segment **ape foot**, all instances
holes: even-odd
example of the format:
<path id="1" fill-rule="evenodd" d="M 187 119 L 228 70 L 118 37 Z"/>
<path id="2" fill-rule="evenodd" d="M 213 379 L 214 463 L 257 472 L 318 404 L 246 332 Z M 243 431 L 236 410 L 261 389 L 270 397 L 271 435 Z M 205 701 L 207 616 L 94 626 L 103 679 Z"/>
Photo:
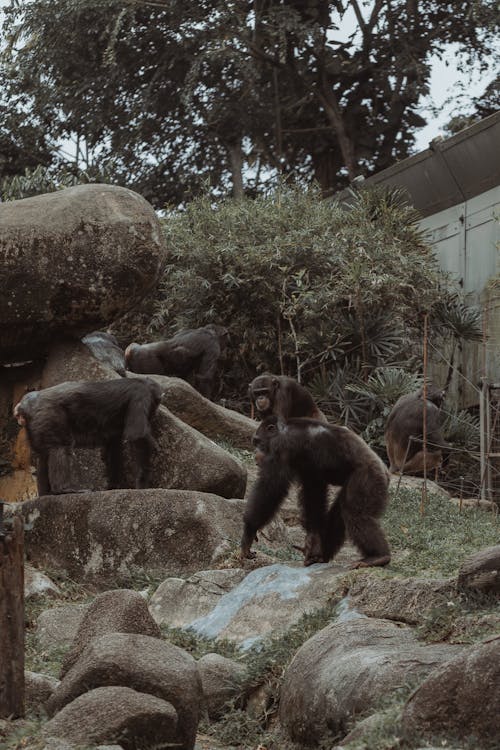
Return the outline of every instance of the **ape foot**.
<path id="1" fill-rule="evenodd" d="M 304 566 L 308 566 L 320 562 L 324 562 L 321 535 L 317 532 L 308 532 L 306 536 L 303 553 L 304 553 Z"/>
<path id="2" fill-rule="evenodd" d="M 359 560 L 352 563 L 349 567 L 351 569 L 357 569 L 367 567 L 373 567 L 384 566 L 390 563 L 391 558 L 390 555 L 375 557 L 374 556 L 363 558 Z"/>

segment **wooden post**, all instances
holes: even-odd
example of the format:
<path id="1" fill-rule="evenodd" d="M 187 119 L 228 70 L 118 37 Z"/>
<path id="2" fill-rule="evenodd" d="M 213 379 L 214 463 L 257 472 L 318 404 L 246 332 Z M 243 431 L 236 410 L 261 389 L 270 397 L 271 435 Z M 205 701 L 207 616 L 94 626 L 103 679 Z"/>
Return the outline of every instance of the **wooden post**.
<path id="1" fill-rule="evenodd" d="M 23 542 L 24 532 L 23 520 L 18 516 L 14 517 L 11 528 L 5 529 L 3 525 L 3 503 L 0 502 L 0 718 L 17 717 L 24 717 L 24 548 Z"/>

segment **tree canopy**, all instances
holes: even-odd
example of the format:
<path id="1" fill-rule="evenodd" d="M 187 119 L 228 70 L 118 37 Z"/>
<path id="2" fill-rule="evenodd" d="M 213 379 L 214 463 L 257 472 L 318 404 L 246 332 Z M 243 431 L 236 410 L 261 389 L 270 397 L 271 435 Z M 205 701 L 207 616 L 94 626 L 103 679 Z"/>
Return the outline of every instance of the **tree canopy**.
<path id="1" fill-rule="evenodd" d="M 138 190 L 156 205 L 179 204 L 208 184 L 217 194 L 254 195 L 284 175 L 304 184 L 317 181 L 325 195 L 335 191 L 357 176 L 385 168 L 411 151 L 415 130 L 424 124 L 418 108 L 428 91 L 431 55 L 439 54 L 451 43 L 458 43 L 464 68 L 475 60 L 488 67 L 496 15 L 496 2 L 489 0 L 439 2 L 435 0 L 333 0 L 232 0 L 12 0 L 4 10 L 4 45 L 0 74 L 4 81 L 4 100 L 9 102 L 8 114 L 0 105 L 0 134 L 25 114 L 40 128 L 40 163 L 46 158 L 43 136 L 55 141 L 70 137 L 77 139 L 79 155 L 87 169 L 90 161 L 122 183 Z M 5 157 L 0 140 L 0 168 Z"/>

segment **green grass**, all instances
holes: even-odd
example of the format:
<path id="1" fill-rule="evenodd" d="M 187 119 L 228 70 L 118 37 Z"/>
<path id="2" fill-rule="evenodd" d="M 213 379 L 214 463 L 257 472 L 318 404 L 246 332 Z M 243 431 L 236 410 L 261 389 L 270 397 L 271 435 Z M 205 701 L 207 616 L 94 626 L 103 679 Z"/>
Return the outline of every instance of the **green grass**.
<path id="1" fill-rule="evenodd" d="M 461 511 L 444 497 L 434 494 L 430 495 L 421 513 L 421 496 L 419 491 L 400 488 L 397 494 L 392 494 L 383 522 L 393 553 L 393 560 L 390 566 L 390 572 L 405 576 L 448 577 L 456 575 L 464 559 L 473 553 L 489 546 L 500 544 L 500 523 L 496 515 L 477 509 L 466 508 Z"/>

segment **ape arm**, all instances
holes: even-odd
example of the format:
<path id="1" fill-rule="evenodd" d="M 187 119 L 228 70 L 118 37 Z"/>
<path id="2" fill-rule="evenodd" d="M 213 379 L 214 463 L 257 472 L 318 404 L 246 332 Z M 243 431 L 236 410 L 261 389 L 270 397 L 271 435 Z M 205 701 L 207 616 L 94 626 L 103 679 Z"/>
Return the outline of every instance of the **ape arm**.
<path id="1" fill-rule="evenodd" d="M 270 457 L 266 456 L 260 463 L 260 473 L 248 499 L 244 514 L 244 528 L 241 543 L 241 557 L 253 557 L 250 551 L 257 532 L 270 521 L 287 495 L 292 479 L 291 475 L 286 466 L 282 466 Z"/>

